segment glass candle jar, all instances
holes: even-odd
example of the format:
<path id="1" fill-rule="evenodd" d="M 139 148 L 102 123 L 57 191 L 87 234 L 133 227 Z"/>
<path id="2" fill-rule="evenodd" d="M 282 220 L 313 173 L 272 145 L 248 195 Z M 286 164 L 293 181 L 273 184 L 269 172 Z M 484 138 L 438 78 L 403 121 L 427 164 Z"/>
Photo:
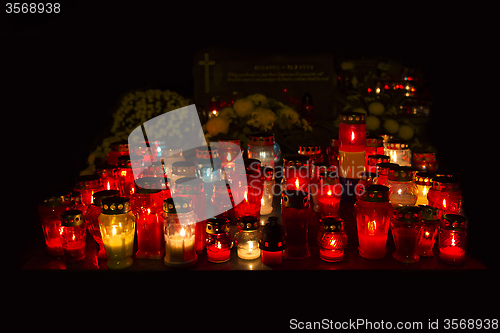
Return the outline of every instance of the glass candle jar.
<path id="1" fill-rule="evenodd" d="M 320 225 L 317 237 L 320 253 L 320 258 L 325 261 L 330 262 L 337 262 L 343 260 L 344 256 L 344 249 L 347 245 L 348 239 L 343 227 L 343 219 L 332 216 L 327 216 L 320 218 Z"/>
<path id="2" fill-rule="evenodd" d="M 376 173 L 366 172 L 366 171 L 362 173 L 360 181 L 356 184 L 354 191 L 357 199 L 359 200 L 359 199 L 364 193 L 367 187 L 370 185 L 376 184 L 377 182 L 378 175 Z"/>
<path id="3" fill-rule="evenodd" d="M 225 180 L 220 180 L 214 183 L 214 192 L 212 196 L 211 201 L 214 211 L 215 217 L 232 220 L 235 218 L 235 213 L 231 197 L 231 189 L 229 185 Z"/>
<path id="4" fill-rule="evenodd" d="M 149 189 L 138 187 L 133 195 L 132 211 L 136 218 L 137 246 L 136 258 L 145 259 L 163 259 L 165 246 L 164 248 L 163 222 L 159 214 L 162 211 L 163 201 L 160 196 L 161 194 L 161 189 Z"/>
<path id="5" fill-rule="evenodd" d="M 284 234 L 282 227 L 278 222 L 278 217 L 272 216 L 267 219 L 267 222 L 263 228 L 260 239 L 259 246 L 262 252 L 261 260 L 263 264 L 268 265 L 277 265 L 282 263 L 282 254 L 283 250 L 286 246 Z"/>
<path id="6" fill-rule="evenodd" d="M 116 175 L 116 167 L 115 165 L 107 164 L 103 164 L 96 166 L 96 172 L 101 178 L 101 183 L 105 191 L 106 190 L 117 190 L 118 188 L 117 180 Z"/>
<path id="7" fill-rule="evenodd" d="M 207 260 L 214 263 L 221 263 L 229 261 L 230 257 L 233 240 L 230 234 L 229 220 L 226 219 L 214 218 L 207 219 L 206 228 L 207 237 L 206 242 L 207 256 Z"/>
<path id="8" fill-rule="evenodd" d="M 248 136 L 249 141 L 248 146 L 248 158 L 253 159 L 258 159 L 261 163 L 261 167 L 270 167 L 274 169 L 275 164 L 274 161 L 274 134 L 267 132 L 253 134 Z"/>
<path id="9" fill-rule="evenodd" d="M 117 175 L 117 179 L 118 187 L 120 191 L 120 195 L 124 197 L 129 197 L 135 192 L 134 176 L 130 159 L 130 155 L 125 155 L 118 158 Z"/>
<path id="10" fill-rule="evenodd" d="M 195 247 L 196 217 L 193 212 L 192 199 L 185 197 L 175 197 L 175 203 L 173 198 L 169 198 L 165 199 L 162 213 L 164 228 L 165 250 L 164 264 L 168 266 L 173 267 L 186 267 L 195 264 L 197 260 L 197 256 Z"/>
<path id="11" fill-rule="evenodd" d="M 322 187 L 326 185 L 333 185 L 338 184 L 338 178 L 333 167 L 329 166 L 325 163 L 319 163 L 314 166 L 314 171 L 312 179 L 311 179 L 308 191 L 310 193 L 314 212 L 319 212 L 320 210 L 318 195 L 325 196 L 328 191 L 322 192 Z M 322 204 L 328 204 L 327 202 L 323 201 Z M 330 197 L 334 193 L 330 192 Z M 341 185 L 337 185 L 341 189 Z"/>
<path id="12" fill-rule="evenodd" d="M 383 137 L 379 136 L 372 136 L 366 138 L 366 149 L 365 151 L 366 155 L 366 159 L 368 162 L 368 157 L 372 155 L 384 155 Z"/>
<path id="13" fill-rule="evenodd" d="M 246 186 L 243 182 L 233 183 L 232 192 L 235 205 L 235 215 L 237 219 L 244 216 L 250 216 L 260 219 L 260 212 L 263 195 L 264 183 L 261 172 L 250 171 L 246 171 Z M 231 174 L 236 177 L 236 173 Z M 240 175 L 240 177 L 244 175 Z"/>
<path id="14" fill-rule="evenodd" d="M 312 167 L 310 160 L 308 156 L 295 154 L 289 155 L 283 155 L 283 169 L 282 188 L 283 190 L 287 189 L 307 191 L 310 183 L 310 175 Z"/>
<path id="15" fill-rule="evenodd" d="M 418 205 L 422 211 L 422 218 L 421 222 L 422 226 L 419 233 L 417 245 L 417 254 L 422 257 L 433 257 L 433 250 L 437 234 L 438 227 L 439 223 L 438 214 L 438 209 L 427 205 Z"/>
<path id="16" fill-rule="evenodd" d="M 342 187 L 339 183 L 331 184 L 327 183 L 322 186 L 318 188 L 317 196 L 319 211 L 322 216 L 332 215 L 337 217 L 340 204 L 342 192 Z"/>
<path id="17" fill-rule="evenodd" d="M 70 193 L 66 194 L 51 195 L 45 198 L 38 206 L 38 211 L 41 222 L 48 253 L 49 255 L 60 256 L 64 255 L 64 254 L 60 237 L 60 232 L 59 228 L 61 225 L 61 221 L 60 217 L 62 212 L 74 208 L 75 204 L 71 199 Z"/>
<path id="18" fill-rule="evenodd" d="M 260 241 L 259 232 L 259 218 L 251 216 L 243 216 L 238 219 L 237 224 L 238 231 L 235 235 L 235 243 L 237 247 L 237 253 L 239 258 L 247 260 L 252 260 L 260 257 L 261 251 L 259 247 L 259 239 Z"/>
<path id="19" fill-rule="evenodd" d="M 435 174 L 433 174 L 428 172 L 424 172 L 420 171 L 422 172 L 416 172 L 414 176 L 414 181 L 417 186 L 417 200 L 416 205 L 428 205 L 428 201 L 427 196 L 430 189 L 432 185 L 432 181 Z"/>
<path id="20" fill-rule="evenodd" d="M 313 215 L 310 208 L 309 197 L 307 192 L 292 190 L 286 190 L 282 192 L 281 205 L 281 217 L 285 228 L 287 247 L 282 254 L 286 257 L 293 259 L 302 259 L 310 256 L 309 247 L 307 240 L 308 231 L 308 227 Z"/>
<path id="21" fill-rule="evenodd" d="M 390 189 L 389 198 L 391 203 L 394 207 L 407 205 L 415 205 L 417 201 L 418 195 L 418 190 L 416 185 L 413 181 L 414 172 L 411 167 L 403 166 L 397 166 L 389 169 L 388 181 L 388 185 Z"/>
<path id="22" fill-rule="evenodd" d="M 82 211 L 78 210 L 68 210 L 61 213 L 61 226 L 59 227 L 60 237 L 66 261 L 75 261 L 84 260 L 85 256 L 86 231 Z"/>
<path id="23" fill-rule="evenodd" d="M 81 197 L 81 193 L 77 191 L 72 191 L 71 194 L 71 199 L 74 203 L 74 208 L 72 209 L 80 210 L 85 214 L 89 206 L 83 204 L 82 201 Z"/>
<path id="24" fill-rule="evenodd" d="M 222 167 L 226 167 L 229 165 L 242 153 L 239 140 L 219 140 L 218 145 L 219 158 L 220 158 Z"/>
<path id="25" fill-rule="evenodd" d="M 135 217 L 132 212 L 129 202 L 131 198 L 121 197 L 109 197 L 102 200 L 102 210 L 98 219 L 105 251 L 108 258 L 107 267 L 111 269 L 122 269 L 131 266 L 133 262 L 132 258 L 135 230 Z"/>
<path id="26" fill-rule="evenodd" d="M 363 152 L 363 161 L 364 159 L 364 154 L 366 147 L 366 132 L 365 115 L 361 113 L 351 112 L 340 113 L 339 132 L 339 136 L 340 144 L 339 151 L 350 152 Z"/>
<path id="27" fill-rule="evenodd" d="M 210 198 L 213 193 L 213 182 L 217 181 L 221 179 L 221 163 L 217 149 L 206 146 L 196 148 L 196 157 L 195 161 L 196 167 L 196 176 L 203 180 L 205 185 L 205 191 Z"/>
<path id="28" fill-rule="evenodd" d="M 112 143 L 111 146 L 111 151 L 108 153 L 107 158 L 107 163 L 114 166 L 118 166 L 118 157 L 124 156 L 125 155 L 129 155 L 129 146 L 128 141 L 124 140 L 126 141 L 121 141 Z"/>
<path id="29" fill-rule="evenodd" d="M 389 188 L 382 185 L 370 185 L 365 189 L 365 193 L 356 201 L 354 208 L 356 217 L 358 238 L 359 243 L 358 250 L 361 257 L 368 259 L 380 259 L 385 257 L 387 238 L 391 215 L 392 217 L 393 208 L 389 201 Z"/>
<path id="30" fill-rule="evenodd" d="M 119 196 L 119 190 L 103 190 L 93 194 L 93 204 L 89 206 L 87 210 L 84 215 L 84 220 L 88 231 L 99 247 L 97 257 L 103 259 L 107 259 L 102 238 L 98 219 L 101 213 L 102 207 L 102 199 L 110 197 L 114 197 Z"/>
<path id="31" fill-rule="evenodd" d="M 439 258 L 444 262 L 448 264 L 461 264 L 465 262 L 465 254 L 467 238 L 467 226 L 468 222 L 465 216 L 454 214 L 446 214 L 441 217 L 441 221 L 439 227 Z"/>
<path id="32" fill-rule="evenodd" d="M 80 176 L 76 178 L 74 190 L 80 192 L 81 196 L 81 203 L 87 207 L 92 203 L 92 195 L 98 191 L 105 190 L 101 183 L 101 177 L 98 175 L 83 175 L 85 176 Z"/>
<path id="33" fill-rule="evenodd" d="M 382 163 L 388 163 L 390 159 L 390 157 L 385 155 L 368 155 L 367 158 L 366 162 L 365 171 L 375 173 L 377 172 L 377 164 Z"/>
<path id="34" fill-rule="evenodd" d="M 167 178 L 170 179 L 172 178 L 172 169 L 173 163 L 181 161 L 185 161 L 184 153 L 183 153 L 182 149 L 173 147 L 167 149 L 166 146 L 165 148 L 161 150 L 161 159 L 163 162 L 163 164 Z"/>
<path id="35" fill-rule="evenodd" d="M 439 218 L 445 214 L 461 214 L 462 198 L 462 192 L 459 181 L 456 177 L 438 176 L 434 178 L 433 177 L 432 186 L 427 194 L 428 204 L 439 209 Z"/>
<path id="36" fill-rule="evenodd" d="M 416 170 L 424 171 L 429 172 L 435 172 L 437 168 L 436 153 L 434 152 L 413 152 L 413 154 L 412 167 Z"/>
<path id="37" fill-rule="evenodd" d="M 307 156 L 310 160 L 311 165 L 313 166 L 319 163 L 323 163 L 323 156 L 320 145 L 300 145 L 298 149 L 298 154 L 300 155 Z M 312 176 L 313 171 L 313 167 L 310 167 L 311 175 Z"/>
<path id="38" fill-rule="evenodd" d="M 398 165 L 394 163 L 378 163 L 377 166 L 377 173 L 378 175 L 377 184 L 385 186 L 388 186 L 388 177 L 389 171 L 391 168 L 398 167 Z"/>
<path id="39" fill-rule="evenodd" d="M 387 147 L 384 154 L 390 156 L 390 162 L 397 164 L 401 166 L 411 166 L 411 151 L 408 147 L 408 143 L 398 142 L 393 142 L 387 142 Z"/>
<path id="40" fill-rule="evenodd" d="M 419 259 L 417 252 L 417 243 L 419 239 L 419 235 L 422 224 L 420 223 L 421 217 L 421 208 L 416 206 L 400 206 L 395 208 L 394 214 L 391 220 L 391 229 L 396 249 L 393 254 L 393 258 L 404 263 L 416 263 Z"/>
<path id="41" fill-rule="evenodd" d="M 206 238 L 205 229 L 207 214 L 206 199 L 206 195 L 204 187 L 204 182 L 202 179 L 194 177 L 185 177 L 177 180 L 175 184 L 175 192 L 176 196 L 192 198 L 193 210 L 194 214 L 198 217 L 198 221 L 196 224 L 196 230 L 195 234 L 196 238 L 196 250 L 197 254 L 201 253 L 205 246 L 205 240 Z"/>
<path id="42" fill-rule="evenodd" d="M 265 215 L 271 214 L 273 210 L 273 205 L 274 193 L 273 189 L 274 185 L 274 170 L 269 167 L 265 167 L 263 170 L 264 183 L 263 184 L 263 193 L 261 201 L 260 214 Z"/>

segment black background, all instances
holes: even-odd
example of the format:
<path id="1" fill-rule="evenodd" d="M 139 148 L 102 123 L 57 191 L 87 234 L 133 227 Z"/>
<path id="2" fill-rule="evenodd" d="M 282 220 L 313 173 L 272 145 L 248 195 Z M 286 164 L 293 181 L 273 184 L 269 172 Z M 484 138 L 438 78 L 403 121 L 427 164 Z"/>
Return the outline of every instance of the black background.
<path id="1" fill-rule="evenodd" d="M 19 237 L 15 244 L 22 249 L 41 231 L 36 211 L 37 203 L 45 193 L 72 185 L 74 178 L 85 168 L 88 154 L 102 139 L 102 135 L 112 124 L 112 111 L 116 108 L 120 96 L 131 89 L 151 86 L 169 89 L 187 97 L 192 97 L 194 84 L 191 69 L 195 52 L 205 46 L 219 46 L 267 51 L 331 51 L 342 56 L 383 56 L 423 70 L 434 97 L 435 108 L 428 132 L 439 152 L 438 160 L 462 177 L 465 212 L 470 221 L 470 253 L 477 256 L 492 268 L 480 277 L 491 279 L 491 270 L 498 267 L 498 214 L 496 206 L 498 182 L 498 140 L 495 141 L 498 109 L 497 87 L 492 82 L 494 62 L 488 59 L 489 29 L 469 20 L 476 15 L 474 10 L 448 8 L 438 11 L 433 8 L 400 7 L 353 9 L 304 3 L 283 3 L 275 6 L 252 3 L 236 4 L 220 7 L 212 3 L 167 4 L 150 6 L 143 3 L 62 1 L 63 13 L 57 16 L 29 14 L 6 15 L 2 12 L 2 58 L 7 87 L 3 92 L 6 103 L 2 109 L 4 116 L 4 178 L 16 197 L 13 205 L 19 213 L 12 221 Z M 483 283 L 474 282 L 474 273 L 429 275 L 415 272 L 412 276 L 411 296 L 427 285 L 452 283 L 452 287 L 473 290 Z M 317 273 L 298 283 L 333 282 L 324 274 Z M 390 277 L 372 274 L 376 282 L 388 278 L 386 289 L 390 289 Z M 410 276 L 396 273 L 396 287 Z M 339 285 L 350 277 L 339 273 Z M 289 279 L 283 274 L 275 274 L 278 279 Z M 314 293 L 322 294 L 320 285 Z"/>

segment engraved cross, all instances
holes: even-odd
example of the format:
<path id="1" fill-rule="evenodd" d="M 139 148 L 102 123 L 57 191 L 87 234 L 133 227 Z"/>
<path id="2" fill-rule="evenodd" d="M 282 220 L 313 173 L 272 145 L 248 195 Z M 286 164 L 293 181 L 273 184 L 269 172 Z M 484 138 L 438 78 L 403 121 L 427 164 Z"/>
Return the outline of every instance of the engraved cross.
<path id="1" fill-rule="evenodd" d="M 204 59 L 203 61 L 199 61 L 199 65 L 204 65 L 205 67 L 205 92 L 208 93 L 209 93 L 209 66 L 211 65 L 215 65 L 215 61 L 209 61 L 209 54 L 207 53 L 204 54 Z"/>

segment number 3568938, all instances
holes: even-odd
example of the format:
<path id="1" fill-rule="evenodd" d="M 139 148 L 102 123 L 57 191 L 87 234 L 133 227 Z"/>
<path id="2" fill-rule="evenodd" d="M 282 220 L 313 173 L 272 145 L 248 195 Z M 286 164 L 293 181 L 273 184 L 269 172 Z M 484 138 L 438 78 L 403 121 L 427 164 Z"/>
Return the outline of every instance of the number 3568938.
<path id="1" fill-rule="evenodd" d="M 40 13 L 38 14 L 45 13 L 49 14 L 54 13 L 60 13 L 61 9 L 60 3 L 6 3 L 6 13 L 8 14 L 15 13 L 13 14 L 22 13 Z"/>

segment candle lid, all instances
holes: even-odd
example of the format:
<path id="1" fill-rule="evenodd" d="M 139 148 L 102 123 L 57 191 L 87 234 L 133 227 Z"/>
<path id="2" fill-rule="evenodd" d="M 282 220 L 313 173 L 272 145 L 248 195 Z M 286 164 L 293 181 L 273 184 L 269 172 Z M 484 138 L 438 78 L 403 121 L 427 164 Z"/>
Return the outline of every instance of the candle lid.
<path id="1" fill-rule="evenodd" d="M 326 232 L 342 232 L 343 230 L 343 219 L 339 217 L 333 216 L 325 216 L 321 218 L 320 218 L 319 222 L 320 224 L 320 228 L 324 230 Z"/>
<path id="2" fill-rule="evenodd" d="M 41 205 L 45 207 L 53 207 L 64 206 L 71 202 L 71 197 L 70 193 L 66 194 L 55 194 L 47 196 L 40 204 Z"/>
<path id="3" fill-rule="evenodd" d="M 196 169 L 196 165 L 194 161 L 179 161 L 172 163 L 172 174 L 181 175 L 185 175 L 194 176 L 195 174 Z"/>
<path id="4" fill-rule="evenodd" d="M 284 168 L 289 167 L 295 167 L 308 166 L 310 160 L 309 156 L 305 155 L 295 154 L 283 154 L 282 158 L 283 160 L 283 166 Z"/>
<path id="5" fill-rule="evenodd" d="M 240 231 L 244 231 L 257 230 L 259 227 L 259 220 L 257 217 L 249 216 L 243 216 L 239 218 L 238 219 L 237 223 L 237 227 Z"/>
<path id="6" fill-rule="evenodd" d="M 436 153 L 434 152 L 413 152 L 413 162 L 435 162 L 436 160 Z"/>
<path id="7" fill-rule="evenodd" d="M 118 168 L 132 168 L 131 164 L 130 155 L 126 155 L 118 157 Z"/>
<path id="8" fill-rule="evenodd" d="M 164 176 L 165 174 L 165 168 L 163 164 L 161 162 L 157 161 L 156 162 L 152 162 L 149 166 L 145 166 L 142 172 L 141 173 L 147 176 L 149 176 L 149 175 L 158 177 L 159 176 Z"/>
<path id="9" fill-rule="evenodd" d="M 389 163 L 390 159 L 390 156 L 384 155 L 369 155 L 368 158 L 368 164 L 371 165 L 376 165 L 379 163 Z"/>
<path id="10" fill-rule="evenodd" d="M 448 192 L 451 191 L 456 191 L 460 190 L 460 185 L 459 181 L 456 177 L 452 176 L 451 177 L 447 176 L 438 176 L 433 179 L 432 184 L 432 188 L 438 191 Z"/>
<path id="11" fill-rule="evenodd" d="M 365 122 L 365 116 L 363 113 L 353 112 L 344 112 L 340 114 L 340 123 L 347 124 L 364 124 Z"/>
<path id="12" fill-rule="evenodd" d="M 444 214 L 441 218 L 441 222 L 440 227 L 444 229 L 444 230 L 448 230 L 465 231 L 467 228 L 468 220 L 465 216 L 456 214 Z"/>
<path id="13" fill-rule="evenodd" d="M 230 222 L 229 219 L 217 218 L 210 218 L 206 220 L 206 230 L 207 234 L 221 234 L 226 233 L 230 231 L 230 227 L 229 226 Z"/>
<path id="14" fill-rule="evenodd" d="M 408 149 L 408 144 L 403 142 L 396 141 L 392 141 L 387 143 L 387 149 L 399 150 L 402 149 Z"/>
<path id="15" fill-rule="evenodd" d="M 421 185 L 432 185 L 433 177 L 435 177 L 435 173 L 427 172 L 416 172 L 413 179 L 416 184 Z"/>
<path id="16" fill-rule="evenodd" d="M 383 138 L 380 136 L 371 136 L 366 138 L 366 147 L 383 147 Z"/>
<path id="17" fill-rule="evenodd" d="M 101 177 L 98 175 L 84 175 L 76 178 L 75 188 L 80 189 L 85 189 L 95 187 L 100 185 L 101 183 Z"/>
<path id="18" fill-rule="evenodd" d="M 175 181 L 175 192 L 177 193 L 190 195 L 194 195 L 199 194 L 204 192 L 204 182 L 202 179 L 195 177 L 182 177 L 184 178 L 180 178 Z"/>
<path id="19" fill-rule="evenodd" d="M 142 194 L 151 193 L 156 193 L 162 190 L 169 189 L 168 182 L 167 178 L 161 177 L 153 177 L 144 177 L 135 179 L 135 183 L 136 193 L 144 193 Z"/>
<path id="20" fill-rule="evenodd" d="M 362 194 L 360 198 L 362 201 L 369 202 L 388 202 L 389 200 L 389 187 L 381 185 L 375 184 L 371 185 L 365 186 L 365 190 L 363 194 Z"/>
<path id="21" fill-rule="evenodd" d="M 218 150 L 210 147 L 208 146 L 203 146 L 201 147 L 197 147 L 196 150 L 196 158 L 199 159 L 206 159 L 210 160 L 213 158 L 217 158 L 219 157 Z"/>
<path id="22" fill-rule="evenodd" d="M 267 146 L 271 146 L 274 145 L 274 134 L 269 132 L 263 132 L 259 133 L 251 134 L 248 136 L 249 140 L 249 145 Z"/>
<path id="23" fill-rule="evenodd" d="M 109 197 L 118 196 L 120 192 L 117 190 L 103 190 L 97 192 L 92 195 L 93 199 L 93 205 L 96 206 L 102 206 L 102 200 Z"/>
<path id="24" fill-rule="evenodd" d="M 389 170 L 388 175 L 388 179 L 394 181 L 413 181 L 414 169 L 408 166 L 399 166 L 398 164 L 398 167 L 390 167 Z"/>
<path id="25" fill-rule="evenodd" d="M 268 218 L 267 222 L 263 228 L 260 239 L 259 244 L 259 248 L 265 251 L 274 252 L 279 252 L 283 250 L 286 246 L 283 228 L 278 224 L 278 217 L 273 216 Z"/>
<path id="26" fill-rule="evenodd" d="M 123 152 L 128 152 L 129 146 L 128 141 L 124 140 L 122 141 L 115 142 L 111 144 L 111 149 L 112 151 Z"/>
<path id="27" fill-rule="evenodd" d="M 408 222 L 412 223 L 419 222 L 422 218 L 422 210 L 420 207 L 416 206 L 400 206 L 395 208 L 393 218 L 398 221 L 403 222 Z"/>
<path id="28" fill-rule="evenodd" d="M 101 204 L 102 202 L 102 209 L 101 213 L 107 215 L 112 215 L 125 214 L 130 211 L 130 198 L 117 196 L 115 197 L 110 197 L 102 199 Z"/>
<path id="29" fill-rule="evenodd" d="M 303 155 L 308 155 L 306 156 L 321 154 L 321 146 L 319 145 L 300 145 L 298 149 L 298 154 Z"/>
<path id="30" fill-rule="evenodd" d="M 192 199 L 187 197 L 175 197 L 175 201 L 174 198 L 170 198 L 164 199 L 163 207 L 163 211 L 170 214 L 187 213 L 193 210 L 192 201 Z"/>
<path id="31" fill-rule="evenodd" d="M 114 174 L 116 166 L 110 164 L 104 163 L 105 164 L 100 164 L 96 166 L 96 173 L 101 177 L 109 177 L 114 176 Z"/>
<path id="32" fill-rule="evenodd" d="M 282 207 L 292 208 L 296 208 L 301 209 L 310 207 L 309 206 L 309 193 L 298 190 L 296 190 L 286 189 L 286 190 L 282 192 Z"/>
<path id="33" fill-rule="evenodd" d="M 418 207 L 420 207 L 422 211 L 422 219 L 427 220 L 438 220 L 439 209 L 438 208 L 427 205 L 418 205 Z"/>
<path id="34" fill-rule="evenodd" d="M 61 216 L 61 226 L 70 227 L 78 226 L 82 224 L 83 222 L 83 212 L 80 210 L 67 210 L 63 212 L 62 212 L 60 218 Z"/>

